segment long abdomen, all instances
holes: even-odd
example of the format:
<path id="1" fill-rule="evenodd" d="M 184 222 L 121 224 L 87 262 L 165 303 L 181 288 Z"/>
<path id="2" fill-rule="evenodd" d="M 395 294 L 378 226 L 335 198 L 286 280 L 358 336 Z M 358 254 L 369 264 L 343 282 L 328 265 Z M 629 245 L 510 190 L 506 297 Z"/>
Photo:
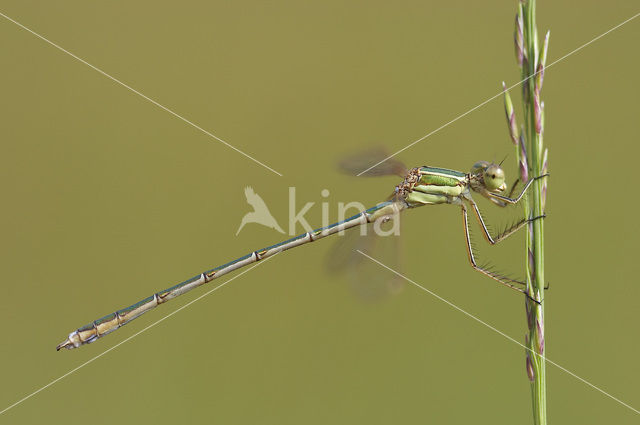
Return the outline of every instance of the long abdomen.
<path id="1" fill-rule="evenodd" d="M 155 307 L 225 274 L 283 251 L 311 242 L 347 229 L 372 222 L 383 216 L 395 214 L 402 208 L 397 204 L 389 201 L 378 205 L 349 218 L 326 227 L 302 234 L 280 243 L 250 253 L 233 261 L 202 273 L 174 286 L 154 294 L 126 308 L 117 311 L 94 321 L 70 333 L 67 339 L 56 347 L 57 351 L 62 348 L 71 349 L 93 342 L 103 336 L 116 330 L 139 316 Z"/>

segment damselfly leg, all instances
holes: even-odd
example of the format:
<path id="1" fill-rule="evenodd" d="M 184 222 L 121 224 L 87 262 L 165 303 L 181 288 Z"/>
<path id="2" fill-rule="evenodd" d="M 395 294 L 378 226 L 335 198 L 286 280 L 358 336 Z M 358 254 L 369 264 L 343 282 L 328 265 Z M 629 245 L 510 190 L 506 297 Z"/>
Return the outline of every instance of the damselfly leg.
<path id="1" fill-rule="evenodd" d="M 526 291 L 522 287 L 526 286 L 525 282 L 515 279 L 513 279 L 493 271 L 485 267 L 478 265 L 472 244 L 469 230 L 467 209 L 466 205 L 461 204 L 463 219 L 464 231 L 468 255 L 471 265 L 474 269 L 506 286 L 523 293 L 526 295 Z M 537 217 L 535 218 L 522 220 L 517 226 L 492 238 L 483 222 L 481 227 L 482 227 L 486 237 L 493 240 L 492 244 L 502 241 L 529 222 L 542 218 L 543 217 Z M 478 212 L 478 216 L 481 220 L 481 217 Z"/>
<path id="2" fill-rule="evenodd" d="M 522 228 L 527 224 L 545 217 L 545 215 L 529 218 L 523 218 L 518 221 L 497 235 L 493 236 L 487 227 L 480 211 L 477 205 L 471 196 L 465 196 L 464 199 L 458 200 L 462 210 L 464 230 L 468 256 L 472 267 L 476 270 L 506 286 L 523 293 L 529 296 L 524 288 L 527 284 L 520 280 L 510 278 L 480 265 L 477 263 L 471 239 L 469 228 L 467 207 L 464 201 L 468 202 L 472 208 L 483 232 L 485 238 L 492 246 L 504 240 Z M 545 174 L 530 180 L 516 198 L 511 198 L 518 181 L 513 184 L 508 197 L 491 192 L 483 193 L 485 196 L 496 204 L 502 207 L 519 202 L 534 181 L 549 175 Z"/>
<path id="3" fill-rule="evenodd" d="M 503 207 L 504 207 L 510 204 L 515 204 L 519 202 L 525 194 L 530 187 L 533 182 L 539 179 L 549 176 L 549 173 L 547 173 L 536 177 L 528 181 L 519 195 L 515 198 L 511 198 L 514 190 L 518 182 L 518 179 L 514 183 L 508 197 L 492 192 L 488 191 L 482 194 L 487 197 L 497 205 Z"/>

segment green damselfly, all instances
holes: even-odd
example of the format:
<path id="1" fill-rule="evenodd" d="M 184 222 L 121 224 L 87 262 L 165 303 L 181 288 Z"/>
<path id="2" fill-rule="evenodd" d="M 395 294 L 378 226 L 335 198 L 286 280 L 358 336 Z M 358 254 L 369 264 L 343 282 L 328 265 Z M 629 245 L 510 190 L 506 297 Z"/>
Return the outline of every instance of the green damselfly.
<path id="1" fill-rule="evenodd" d="M 426 205 L 443 204 L 453 204 L 461 207 L 467 252 L 472 267 L 478 271 L 506 286 L 526 294 L 524 289 L 525 283 L 502 275 L 477 264 L 470 238 L 468 219 L 468 207 L 470 206 L 480 225 L 487 241 L 493 245 L 505 239 L 530 222 L 543 217 L 523 218 L 498 235 L 492 236 L 486 226 L 479 209 L 472 197 L 473 192 L 480 194 L 501 207 L 520 202 L 533 181 L 546 176 L 539 176 L 528 181 L 518 196 L 512 199 L 515 183 L 508 196 L 502 195 L 506 190 L 505 174 L 500 165 L 482 161 L 475 164 L 469 173 L 465 173 L 448 169 L 425 166 L 405 171 L 398 161 L 392 160 L 372 169 L 368 175 L 398 174 L 404 177 L 403 181 L 397 185 L 390 199 L 349 218 L 330 225 L 302 234 L 280 243 L 255 251 L 228 263 L 202 273 L 174 286 L 159 292 L 132 305 L 103 317 L 70 333 L 66 340 L 57 346 L 57 350 L 63 348 L 72 349 L 91 342 L 115 330 L 162 303 L 185 293 L 225 274 L 283 251 L 335 234 L 344 230 L 371 223 L 386 222 L 402 211 Z"/>

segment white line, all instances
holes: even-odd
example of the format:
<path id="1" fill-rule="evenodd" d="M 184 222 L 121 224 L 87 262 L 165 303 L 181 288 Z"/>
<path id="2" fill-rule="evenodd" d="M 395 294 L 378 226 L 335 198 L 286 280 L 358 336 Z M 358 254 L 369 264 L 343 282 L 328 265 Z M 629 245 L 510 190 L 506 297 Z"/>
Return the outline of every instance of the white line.
<path id="1" fill-rule="evenodd" d="M 380 161 L 356 175 L 360 176 L 384 162 L 427 138 L 483 106 L 504 94 L 504 90 L 499 93 L 491 97 L 448 122 L 427 134 Z M 629 22 L 639 16 L 640 16 L 640 12 L 631 17 L 575 49 L 547 65 L 544 70 L 545 71 L 554 65 L 581 50 L 601 38 Z M 508 87 L 505 91 L 509 91 L 537 75 L 539 72 L 538 70 L 536 73 Z"/>
<path id="2" fill-rule="evenodd" d="M 509 340 L 531 352 L 532 354 L 541 358 L 577 379 L 626 407 L 640 415 L 640 411 L 615 397 L 563 367 L 547 358 L 546 356 L 541 356 L 520 342 L 468 312 L 442 297 L 433 292 L 393 269 L 387 266 L 363 252 L 359 250 L 356 251 L 388 270 L 438 299 L 448 305 L 499 334 Z"/>
<path id="3" fill-rule="evenodd" d="M 205 134 L 215 139 L 230 148 L 260 165 L 278 175 L 283 176 L 282 174 L 220 138 L 170 109 L 164 106 L 121 81 L 95 66 L 91 64 L 32 30 L 6 15 L 0 12 L 1 16 L 44 41 L 54 47 L 74 58 L 106 77 L 115 82 L 167 112 Z"/>
<path id="4" fill-rule="evenodd" d="M 61 376 L 57 378 L 35 391 L 0 411 L 0 416 L 4 413 L 27 400 L 42 391 L 94 361 L 118 347 L 134 338 L 153 327 L 182 310 L 226 285 L 232 281 L 279 254 L 279 252 L 269 257 L 264 259 L 247 269 L 236 275 L 230 279 L 207 292 L 172 312 L 160 319 L 108 349 Z"/>

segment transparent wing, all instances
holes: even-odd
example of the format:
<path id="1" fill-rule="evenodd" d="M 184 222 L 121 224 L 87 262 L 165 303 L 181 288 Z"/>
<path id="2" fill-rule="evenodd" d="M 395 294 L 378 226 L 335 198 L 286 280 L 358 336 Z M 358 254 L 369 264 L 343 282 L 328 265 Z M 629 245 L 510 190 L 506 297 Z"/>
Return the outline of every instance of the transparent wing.
<path id="1" fill-rule="evenodd" d="M 405 177 L 408 171 L 404 163 L 390 156 L 389 152 L 383 148 L 379 147 L 366 150 L 343 158 L 338 164 L 339 170 L 346 174 L 353 175 L 359 175 L 362 177 L 370 177 L 390 175 Z M 375 167 L 368 169 L 375 165 Z"/>
<path id="2" fill-rule="evenodd" d="M 385 269 L 360 253 L 359 250 L 395 270 L 401 269 L 402 252 L 400 220 L 397 214 L 385 220 L 380 220 L 376 223 L 371 223 L 358 229 L 354 229 L 338 236 L 326 258 L 326 269 L 335 276 L 343 277 L 348 281 L 353 292 L 360 298 L 366 301 L 376 301 L 393 294 L 399 293 L 404 287 L 404 281 L 393 273 Z"/>

